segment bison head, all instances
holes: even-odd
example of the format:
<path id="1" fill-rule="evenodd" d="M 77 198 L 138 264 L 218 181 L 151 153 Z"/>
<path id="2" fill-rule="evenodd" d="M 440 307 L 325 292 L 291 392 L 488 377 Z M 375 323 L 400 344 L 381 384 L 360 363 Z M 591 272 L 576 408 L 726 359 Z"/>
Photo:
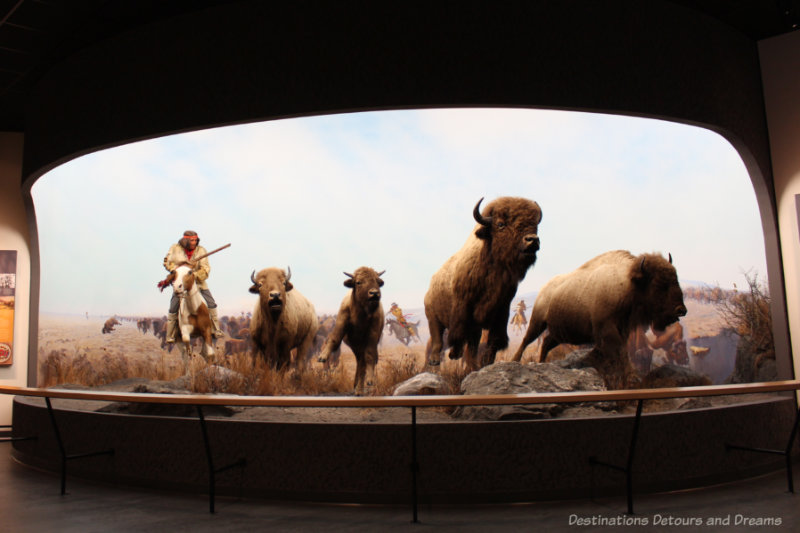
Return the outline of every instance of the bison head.
<path id="1" fill-rule="evenodd" d="M 522 276 L 536 262 L 536 254 L 540 247 L 540 242 L 538 234 L 538 225 L 541 221 L 542 215 L 541 209 L 537 203 L 524 198 L 508 197 L 501 197 L 488 204 L 482 214 L 480 210 L 481 198 L 473 209 L 473 216 L 479 225 L 475 233 L 477 237 L 489 243 L 488 249 L 494 258 L 507 265 L 520 267 Z"/>
<path id="2" fill-rule="evenodd" d="M 259 295 L 262 308 L 268 309 L 269 313 L 275 317 L 279 316 L 286 304 L 286 293 L 294 288 L 290 282 L 291 274 L 291 269 L 287 267 L 287 272 L 277 268 L 267 268 L 262 270 L 256 275 L 254 270 L 250 277 L 253 284 L 248 291 Z"/>
<path id="3" fill-rule="evenodd" d="M 687 314 L 682 291 L 679 284 L 676 270 L 672 263 L 671 254 L 668 261 L 659 254 L 643 254 L 637 258 L 632 275 L 632 279 L 640 297 L 639 305 L 644 309 L 653 328 L 659 330 L 663 330 L 668 326 Z"/>
<path id="4" fill-rule="evenodd" d="M 344 287 L 353 289 L 353 296 L 354 302 L 358 308 L 363 310 L 370 314 L 374 312 L 380 304 L 381 292 L 380 288 L 384 283 L 380 277 L 385 273 L 385 270 L 379 273 L 368 267 L 360 267 L 352 274 L 345 272 L 343 273 L 349 278 L 344 281 Z"/>

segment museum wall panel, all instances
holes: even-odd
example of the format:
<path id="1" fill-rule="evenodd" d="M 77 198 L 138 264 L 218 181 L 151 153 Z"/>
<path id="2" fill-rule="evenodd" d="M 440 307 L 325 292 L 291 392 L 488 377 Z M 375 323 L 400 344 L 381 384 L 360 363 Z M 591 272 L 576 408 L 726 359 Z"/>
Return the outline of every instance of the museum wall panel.
<path id="1" fill-rule="evenodd" d="M 771 146 L 772 168 L 774 179 L 786 293 L 788 320 L 794 357 L 794 376 L 800 375 L 800 363 L 797 356 L 800 352 L 800 101 L 798 97 L 800 91 L 800 31 L 761 41 L 759 46 L 763 75 L 766 113 Z"/>
<path id="2" fill-rule="evenodd" d="M 19 186 L 22 174 L 23 134 L 0 132 L 0 251 L 9 251 L 16 252 L 13 304 L 4 296 L 2 311 L 6 314 L 13 312 L 13 327 L 11 364 L 0 364 L 0 384 L 13 386 L 25 386 L 28 372 L 28 339 L 30 308 L 31 262 L 30 243 L 26 210 L 23 194 Z M 11 425 L 13 396 L 3 395 L 0 399 L 0 425 Z M 9 344 L 1 338 L 0 343 Z"/>

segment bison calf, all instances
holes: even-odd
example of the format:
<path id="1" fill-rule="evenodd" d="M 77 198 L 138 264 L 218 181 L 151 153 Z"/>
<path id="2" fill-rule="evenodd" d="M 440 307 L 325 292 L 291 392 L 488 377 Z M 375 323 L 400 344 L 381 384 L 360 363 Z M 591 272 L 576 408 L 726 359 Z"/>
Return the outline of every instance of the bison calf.
<path id="1" fill-rule="evenodd" d="M 354 353 L 357 362 L 354 384 L 354 390 L 357 395 L 362 395 L 372 391 L 376 383 L 375 372 L 378 360 L 378 343 L 382 335 L 384 320 L 384 312 L 380 303 L 381 289 L 384 283 L 380 277 L 385 271 L 379 273 L 368 267 L 360 267 L 353 274 L 343 273 L 348 277 L 343 284 L 352 291 L 342 300 L 337 316 L 335 326 L 326 341 L 319 356 L 319 362 L 326 362 L 331 353 L 339 349 L 343 340 Z"/>
<path id="2" fill-rule="evenodd" d="M 525 348 L 547 329 L 547 334 L 542 343 L 540 362 L 544 362 L 550 350 L 562 343 L 576 344 L 595 343 L 588 359 L 603 377 L 608 387 L 616 389 L 628 384 L 633 372 L 625 347 L 629 334 L 638 326 L 650 326 L 661 331 L 687 313 L 677 275 L 670 256 L 669 261 L 658 254 L 643 254 L 636 257 L 626 251 L 619 250 L 605 253 L 589 261 L 573 272 L 556 276 L 543 287 L 534 304 L 528 329 L 512 360 L 520 361 Z"/>
<path id="3" fill-rule="evenodd" d="M 268 365 L 279 370 L 291 363 L 291 350 L 296 348 L 296 366 L 299 373 L 305 369 L 306 356 L 313 343 L 318 326 L 316 313 L 312 303 L 295 289 L 290 281 L 291 270 L 284 271 L 277 268 L 268 268 L 260 271 L 256 276 L 254 271 L 251 275 L 252 285 L 249 291 L 260 296 L 255 306 L 250 323 L 250 334 L 254 352 L 254 359 L 260 355 Z"/>

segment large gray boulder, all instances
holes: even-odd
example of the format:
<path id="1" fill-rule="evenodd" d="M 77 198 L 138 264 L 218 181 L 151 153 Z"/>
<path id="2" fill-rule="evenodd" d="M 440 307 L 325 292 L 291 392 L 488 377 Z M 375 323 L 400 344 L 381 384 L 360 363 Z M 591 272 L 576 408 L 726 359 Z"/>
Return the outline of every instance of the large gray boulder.
<path id="1" fill-rule="evenodd" d="M 462 381 L 461 392 L 465 395 L 488 395 L 584 391 L 605 391 L 606 387 L 598 372 L 592 368 L 565 368 L 563 363 L 521 364 L 517 362 L 498 362 L 470 374 Z M 464 406 L 455 410 L 453 417 L 461 419 L 480 420 L 532 419 L 581 416 L 592 416 L 608 410 L 613 410 L 615 406 L 609 403 L 541 404 L 498 406 Z"/>

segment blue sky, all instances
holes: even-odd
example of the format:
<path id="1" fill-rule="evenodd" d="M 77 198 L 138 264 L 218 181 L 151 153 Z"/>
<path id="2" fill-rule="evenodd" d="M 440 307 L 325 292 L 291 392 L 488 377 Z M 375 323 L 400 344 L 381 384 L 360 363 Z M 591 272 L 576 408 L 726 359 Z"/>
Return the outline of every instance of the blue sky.
<path id="1" fill-rule="evenodd" d="M 536 200 L 543 209 L 540 257 L 518 292 L 536 291 L 548 280 L 607 250 L 672 253 L 680 278 L 728 287 L 744 283 L 743 271 L 766 273 L 763 234 L 752 185 L 739 155 L 723 137 L 701 128 L 648 119 L 559 111 L 494 109 L 457 109 L 371 112 L 291 119 L 205 130 L 140 142 L 91 154 L 66 163 L 40 178 L 32 189 L 38 224 L 42 266 L 41 311 L 89 314 L 165 314 L 170 296 L 154 287 L 166 275 L 160 261 L 185 229 L 195 229 L 208 250 L 230 242 L 232 247 L 211 257 L 210 287 L 223 314 L 252 310 L 256 298 L 248 292 L 250 272 L 270 266 L 291 267 L 295 286 L 314 303 L 319 312 L 334 312 L 346 291 L 342 272 L 366 265 L 385 271 L 384 300 L 407 308 L 420 307 L 432 273 L 461 246 L 474 225 L 471 209 L 480 197 L 521 196 Z"/>

